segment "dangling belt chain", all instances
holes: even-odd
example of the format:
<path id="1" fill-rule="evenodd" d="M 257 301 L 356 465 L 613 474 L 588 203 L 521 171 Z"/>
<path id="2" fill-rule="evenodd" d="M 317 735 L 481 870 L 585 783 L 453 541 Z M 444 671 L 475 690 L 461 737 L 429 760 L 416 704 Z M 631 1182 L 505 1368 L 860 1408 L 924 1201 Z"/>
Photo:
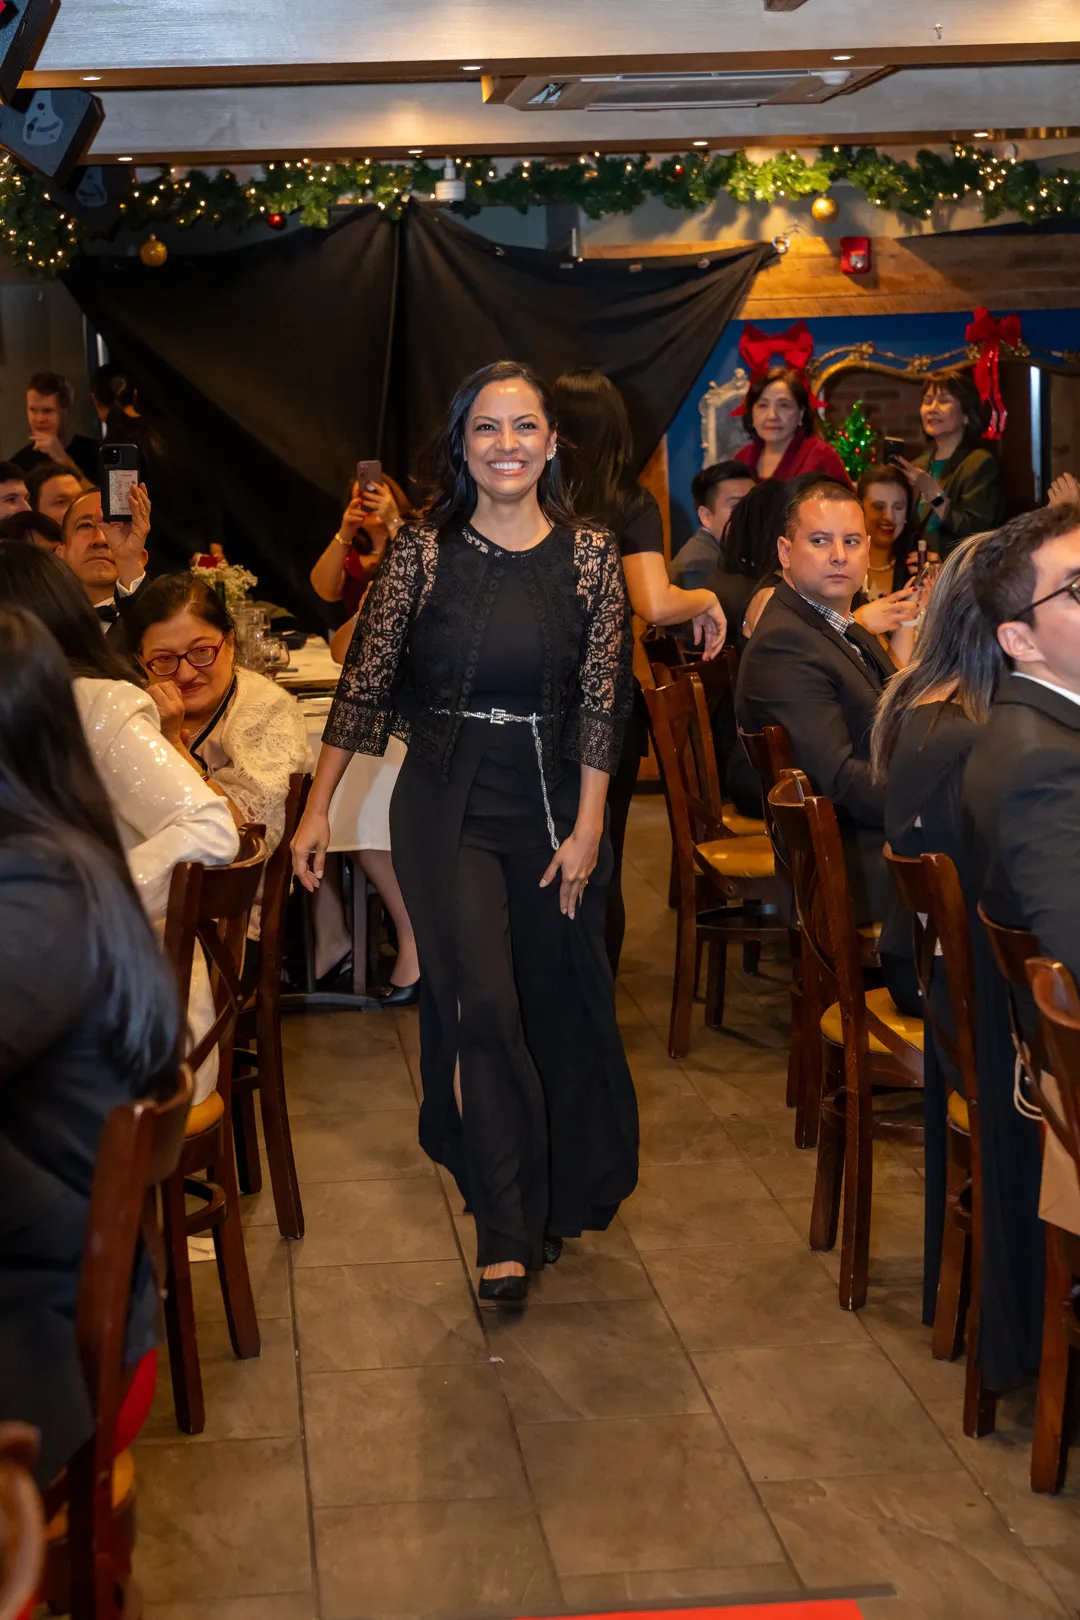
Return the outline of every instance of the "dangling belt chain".
<path id="1" fill-rule="evenodd" d="M 498 707 L 485 711 L 477 711 L 440 709 L 434 712 L 448 715 L 455 712 L 462 718 L 483 720 L 495 725 L 510 723 L 525 723 L 531 726 L 538 764 L 542 797 L 548 832 L 553 850 L 559 850 L 559 842 L 552 814 L 544 769 L 542 747 L 539 729 L 540 716 L 536 714 L 518 714 Z"/>

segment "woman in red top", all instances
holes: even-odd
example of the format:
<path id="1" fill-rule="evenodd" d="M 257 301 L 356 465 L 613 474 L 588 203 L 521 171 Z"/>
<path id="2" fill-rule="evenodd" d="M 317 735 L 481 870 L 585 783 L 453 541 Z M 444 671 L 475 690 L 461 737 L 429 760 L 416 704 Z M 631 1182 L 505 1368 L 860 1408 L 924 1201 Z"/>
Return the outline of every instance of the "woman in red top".
<path id="1" fill-rule="evenodd" d="M 838 454 L 822 437 L 818 418 L 811 405 L 809 392 L 802 374 L 790 368 L 775 368 L 754 379 L 747 393 L 745 409 L 745 423 L 751 442 L 737 453 L 737 459 L 755 471 L 759 479 L 788 479 L 810 472 L 834 478 L 848 486 L 851 481 Z"/>

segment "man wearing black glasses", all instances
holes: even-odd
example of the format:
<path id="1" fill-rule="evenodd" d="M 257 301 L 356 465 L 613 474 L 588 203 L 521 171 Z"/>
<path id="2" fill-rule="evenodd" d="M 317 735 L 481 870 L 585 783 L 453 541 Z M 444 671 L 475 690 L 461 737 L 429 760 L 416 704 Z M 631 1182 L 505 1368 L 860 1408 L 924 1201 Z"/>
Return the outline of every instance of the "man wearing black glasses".
<path id="1" fill-rule="evenodd" d="M 981 610 L 994 629 L 1011 666 L 999 688 L 990 720 L 972 750 L 965 775 L 964 796 L 984 910 L 994 921 L 1032 931 L 1044 952 L 1066 963 L 1080 982 L 1080 504 L 1062 504 L 1016 518 L 982 541 L 972 565 L 972 585 Z"/>

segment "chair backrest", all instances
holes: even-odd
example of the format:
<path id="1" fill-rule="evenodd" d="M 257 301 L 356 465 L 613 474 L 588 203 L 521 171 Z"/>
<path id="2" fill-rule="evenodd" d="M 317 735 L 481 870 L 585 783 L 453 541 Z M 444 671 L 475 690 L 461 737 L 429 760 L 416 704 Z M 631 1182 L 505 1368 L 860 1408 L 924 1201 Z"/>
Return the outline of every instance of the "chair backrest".
<path id="1" fill-rule="evenodd" d="M 776 858 L 789 878 L 791 874 L 787 854 L 777 828 L 769 794 L 778 782 L 783 771 L 795 769 L 789 734 L 782 725 L 768 725 L 759 733 L 749 733 L 739 729 L 738 735 L 752 766 L 762 785 L 763 818 L 772 843 Z"/>
<path id="2" fill-rule="evenodd" d="M 785 769 L 769 796 L 779 834 L 787 850 L 802 939 L 835 984 L 842 1022 L 852 1039 L 845 1041 L 845 1068 L 848 1087 L 869 1086 L 869 1033 L 873 1033 L 891 1056 L 876 1063 L 895 1069 L 904 1082 L 917 1083 L 921 1075 L 921 1058 L 867 1007 L 859 939 L 835 808 L 827 797 L 811 794 L 809 781 L 801 770 Z"/>
<path id="3" fill-rule="evenodd" d="M 94 1433 L 69 1464 L 67 1485 L 72 1613 L 111 1616 L 116 1612 L 113 1591 L 114 1570 L 109 1552 L 113 1511 L 111 1486 L 116 1426 L 122 1400 L 126 1329 L 140 1236 L 163 1288 L 165 1273 L 158 1215 L 157 1190 L 178 1165 L 192 1093 L 192 1072 L 186 1063 L 180 1069 L 176 1091 L 168 1100 L 137 1099 L 114 1108 L 105 1122 L 97 1150 L 86 1225 L 76 1311 L 76 1329 L 81 1363 L 94 1417 Z"/>
<path id="4" fill-rule="evenodd" d="M 260 931 L 259 994 L 276 998 L 280 996 L 281 970 L 283 951 L 286 907 L 292 875 L 291 843 L 304 810 L 312 780 L 308 773 L 292 773 L 285 805 L 284 828 L 280 842 L 266 863 L 261 906 Z"/>
<path id="5" fill-rule="evenodd" d="M 1018 1058 L 1023 1066 L 1029 1088 L 1038 1095 L 1040 1074 L 1047 1065 L 1041 1020 L 1035 1019 L 1032 1027 L 1026 1028 L 1020 1013 L 1020 999 L 1025 997 L 1030 988 L 1026 968 L 1029 960 L 1040 955 L 1039 943 L 1035 935 L 1026 930 L 996 923 L 989 918 L 980 903 L 978 913 L 989 938 L 995 961 L 1006 983 L 1012 1037 Z M 1040 1108 L 1044 1101 L 1039 1096 Z"/>
<path id="6" fill-rule="evenodd" d="M 657 662 L 669 667 L 681 664 L 684 656 L 684 649 L 678 638 L 670 633 L 652 629 L 642 640 L 642 647 L 650 663 Z"/>
<path id="7" fill-rule="evenodd" d="M 37 1591 L 44 1559 L 44 1515 L 41 1498 L 31 1473 L 40 1446 L 40 1433 L 35 1429 L 23 1423 L 1 1423 L 0 1428 L 0 1620 L 18 1620 Z"/>
<path id="8" fill-rule="evenodd" d="M 665 793 L 677 862 L 684 862 L 689 872 L 694 870 L 693 844 L 728 836 L 722 817 L 722 801 L 713 740 L 703 686 L 696 673 L 644 692 L 656 754 Z"/>
<path id="9" fill-rule="evenodd" d="M 196 1073 L 216 1046 L 219 1054 L 218 1086 L 228 1091 L 236 1019 L 243 1000 L 241 975 L 248 922 L 266 864 L 266 843 L 256 830 L 241 828 L 238 858 L 226 867 L 206 867 L 198 863 L 180 863 L 173 869 L 163 945 L 176 974 L 185 1026 L 195 949 L 201 945 L 209 960 L 216 1018 L 186 1057 Z"/>
<path id="10" fill-rule="evenodd" d="M 887 843 L 883 852 L 902 905 L 912 913 L 916 971 L 923 999 L 924 1016 L 931 1024 L 940 1046 L 960 1075 L 972 1122 L 971 1135 L 974 1150 L 978 1143 L 976 1117 L 978 1105 L 977 1000 L 974 961 L 967 908 L 956 867 L 950 857 L 938 852 L 927 852 L 918 857 L 899 857 Z M 930 987 L 936 961 L 943 964 L 952 1024 L 951 1029 L 939 1017 Z"/>
<path id="11" fill-rule="evenodd" d="M 1080 1176 L 1080 997 L 1071 974 L 1063 964 L 1039 957 L 1032 957 L 1026 961 L 1026 972 L 1035 1002 L 1051 1072 L 1056 1080 L 1061 1102 L 1060 1112 L 1041 1084 L 1035 1091 L 1046 1122 L 1072 1157 Z"/>

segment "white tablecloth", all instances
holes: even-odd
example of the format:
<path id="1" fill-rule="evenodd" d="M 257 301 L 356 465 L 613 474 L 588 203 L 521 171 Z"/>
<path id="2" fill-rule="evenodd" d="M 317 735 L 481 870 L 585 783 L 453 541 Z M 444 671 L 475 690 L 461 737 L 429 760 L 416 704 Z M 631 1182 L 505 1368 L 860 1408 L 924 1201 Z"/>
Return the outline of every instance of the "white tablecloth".
<path id="1" fill-rule="evenodd" d="M 331 852 L 365 849 L 390 851 L 389 805 L 399 768 L 405 757 L 405 745 L 391 737 L 384 757 L 354 754 L 334 795 L 330 808 Z M 305 714 L 313 757 L 317 758 L 332 698 L 300 699 Z"/>

